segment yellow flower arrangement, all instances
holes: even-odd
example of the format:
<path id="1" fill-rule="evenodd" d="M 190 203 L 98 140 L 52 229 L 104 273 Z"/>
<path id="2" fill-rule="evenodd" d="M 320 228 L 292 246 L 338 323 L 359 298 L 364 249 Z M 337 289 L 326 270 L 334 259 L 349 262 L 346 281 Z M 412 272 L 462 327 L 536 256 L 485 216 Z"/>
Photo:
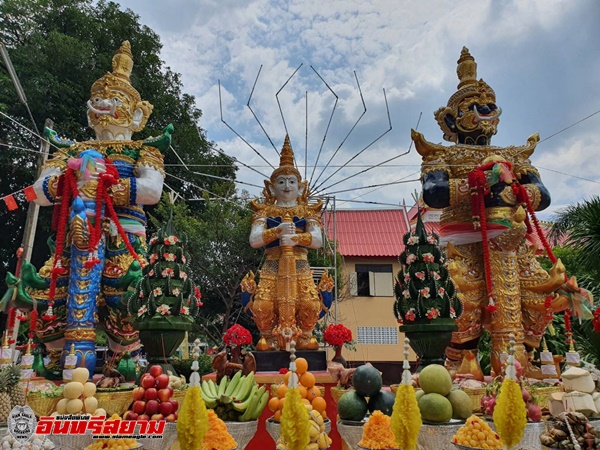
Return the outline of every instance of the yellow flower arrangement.
<path id="1" fill-rule="evenodd" d="M 208 415 L 205 404 L 201 396 L 201 391 L 199 386 L 192 386 L 187 390 L 179 417 L 177 423 L 178 438 L 182 449 L 191 450 L 200 450 L 209 427 Z"/>
<path id="2" fill-rule="evenodd" d="M 413 386 L 405 384 L 401 384 L 398 388 L 391 418 L 391 427 L 396 439 L 398 447 L 404 450 L 413 450 L 417 448 L 417 441 L 422 422 L 420 411 Z"/>

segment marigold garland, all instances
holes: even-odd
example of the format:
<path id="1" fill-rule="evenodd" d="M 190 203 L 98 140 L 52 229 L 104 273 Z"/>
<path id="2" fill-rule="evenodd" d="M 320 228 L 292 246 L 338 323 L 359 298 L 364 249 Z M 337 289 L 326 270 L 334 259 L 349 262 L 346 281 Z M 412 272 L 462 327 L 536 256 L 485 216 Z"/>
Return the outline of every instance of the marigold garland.
<path id="1" fill-rule="evenodd" d="M 405 450 L 413 450 L 417 448 L 417 444 L 418 436 L 422 423 L 420 411 L 413 386 L 401 384 L 398 388 L 391 418 L 391 427 L 395 436 L 396 442 L 399 448 Z"/>
<path id="2" fill-rule="evenodd" d="M 395 436 L 392 431 L 391 422 L 391 418 L 380 411 L 376 410 L 371 415 L 364 427 L 362 438 L 358 445 L 364 448 L 376 450 L 381 449 L 392 449 L 397 445 Z M 414 448 L 408 447 L 400 447 L 404 450 L 411 450 Z"/>
<path id="3" fill-rule="evenodd" d="M 208 416 L 209 428 L 202 444 L 202 450 L 232 450 L 237 448 L 238 444 L 228 431 L 225 423 L 217 416 L 215 412 L 212 409 L 208 411 Z"/>
<path id="4" fill-rule="evenodd" d="M 493 420 L 496 430 L 505 446 L 509 449 L 517 445 L 522 439 L 527 422 L 527 411 L 525 403 L 522 396 L 522 391 L 520 385 L 515 381 L 511 379 L 505 379 L 502 384 L 497 400 L 493 415 Z"/>
<path id="5" fill-rule="evenodd" d="M 304 450 L 310 442 L 309 431 L 310 427 L 309 416 L 307 410 L 302 401 L 301 395 L 298 389 L 294 387 L 287 390 L 285 397 L 285 406 L 282 411 L 281 420 L 281 433 L 288 450 Z"/>
<path id="6" fill-rule="evenodd" d="M 208 413 L 204 402 L 201 396 L 201 391 L 199 386 L 192 386 L 187 390 L 177 423 L 177 429 L 178 437 L 182 449 L 191 450 L 201 450 L 204 440 L 209 428 L 209 424 Z"/>

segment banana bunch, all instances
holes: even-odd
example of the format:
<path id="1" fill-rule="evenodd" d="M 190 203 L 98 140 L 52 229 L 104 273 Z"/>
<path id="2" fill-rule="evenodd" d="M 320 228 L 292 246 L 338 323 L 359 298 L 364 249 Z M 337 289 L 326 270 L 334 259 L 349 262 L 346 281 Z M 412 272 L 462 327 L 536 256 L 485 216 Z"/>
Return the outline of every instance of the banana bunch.
<path id="1" fill-rule="evenodd" d="M 307 409 L 309 410 L 309 419 L 310 427 L 309 431 L 310 443 L 306 446 L 305 450 L 321 450 L 329 448 L 332 442 L 325 430 L 324 420 L 320 412 L 313 410 L 311 406 L 307 405 Z M 287 446 L 282 437 L 279 437 L 276 448 L 278 450 L 287 450 Z"/>
<path id="2" fill-rule="evenodd" d="M 208 409 L 213 409 L 219 418 L 225 421 L 236 421 L 243 422 L 257 419 L 261 414 L 269 398 L 269 394 L 264 385 L 259 388 L 255 380 L 253 371 L 247 375 L 242 375 L 241 371 L 237 371 L 231 379 L 227 377 L 223 377 L 218 385 L 212 380 L 203 380 L 201 386 L 202 397 Z"/>

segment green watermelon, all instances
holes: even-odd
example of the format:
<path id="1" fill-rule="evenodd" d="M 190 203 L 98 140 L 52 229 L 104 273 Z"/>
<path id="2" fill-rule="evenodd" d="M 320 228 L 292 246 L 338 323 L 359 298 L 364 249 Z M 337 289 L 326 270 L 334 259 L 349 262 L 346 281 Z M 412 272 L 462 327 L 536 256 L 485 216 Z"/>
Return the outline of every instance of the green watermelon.
<path id="1" fill-rule="evenodd" d="M 356 392 L 364 397 L 369 397 L 375 395 L 381 390 L 382 384 L 382 377 L 378 370 L 373 366 L 364 364 L 366 365 L 359 366 L 354 372 L 352 379 L 353 386 Z"/>
<path id="2" fill-rule="evenodd" d="M 362 421 L 366 415 L 368 410 L 368 406 L 365 399 L 354 391 L 349 391 L 340 398 L 337 406 L 338 410 L 338 414 L 341 420 Z"/>
<path id="3" fill-rule="evenodd" d="M 368 408 L 371 413 L 377 410 L 388 416 L 392 415 L 393 408 L 395 400 L 395 396 L 392 392 L 382 389 L 376 395 L 369 397 Z"/>

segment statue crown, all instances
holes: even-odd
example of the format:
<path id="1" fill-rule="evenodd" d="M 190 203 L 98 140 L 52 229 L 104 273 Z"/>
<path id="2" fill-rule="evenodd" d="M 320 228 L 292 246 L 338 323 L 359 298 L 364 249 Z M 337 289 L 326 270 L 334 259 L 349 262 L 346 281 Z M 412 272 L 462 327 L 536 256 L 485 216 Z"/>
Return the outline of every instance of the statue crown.
<path id="1" fill-rule="evenodd" d="M 277 177 L 282 174 L 287 175 L 295 175 L 299 182 L 303 180 L 300 173 L 296 168 L 294 164 L 294 155 L 292 147 L 290 143 L 289 135 L 286 135 L 282 149 L 280 155 L 280 163 L 279 167 L 274 170 L 269 180 L 274 183 Z"/>

